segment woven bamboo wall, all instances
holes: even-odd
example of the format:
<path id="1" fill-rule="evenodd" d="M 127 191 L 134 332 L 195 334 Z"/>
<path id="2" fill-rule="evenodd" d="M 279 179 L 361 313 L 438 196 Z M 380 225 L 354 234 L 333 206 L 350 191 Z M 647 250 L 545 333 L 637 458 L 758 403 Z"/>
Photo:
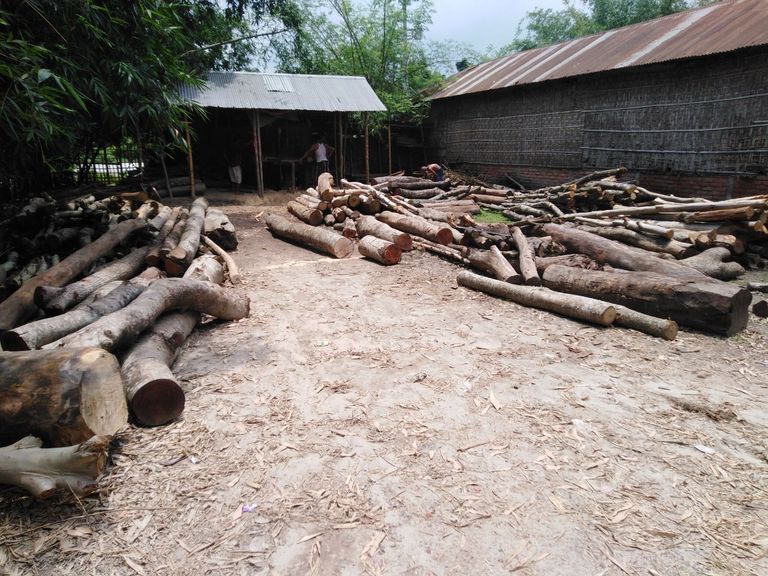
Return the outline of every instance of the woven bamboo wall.
<path id="1" fill-rule="evenodd" d="M 636 170 L 696 174 L 745 174 L 765 171 L 768 166 L 768 47 L 677 62 L 616 71 L 435 101 L 430 119 L 430 141 L 437 157 L 450 164 L 498 166 L 538 166 L 551 168 L 578 169 L 624 165 Z"/>

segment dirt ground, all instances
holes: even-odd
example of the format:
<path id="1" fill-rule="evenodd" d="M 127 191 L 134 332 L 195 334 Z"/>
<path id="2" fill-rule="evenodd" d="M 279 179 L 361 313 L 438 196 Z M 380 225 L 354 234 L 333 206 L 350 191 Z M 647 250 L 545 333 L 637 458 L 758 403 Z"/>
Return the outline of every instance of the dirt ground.
<path id="1" fill-rule="evenodd" d="M 241 244 L 236 253 L 252 303 L 250 318 L 234 323 L 207 322 L 187 343 L 175 367 L 188 396 L 184 418 L 160 429 L 128 428 L 100 494 L 80 502 L 38 503 L 11 488 L 0 490 L 0 574 L 154 575 L 355 574 L 439 575 L 710 575 L 768 574 L 768 322 L 752 318 L 748 331 L 728 339 L 685 331 L 672 343 L 623 329 L 595 327 L 456 287 L 456 266 L 425 253 L 409 252 L 399 266 L 385 268 L 357 257 L 338 261 L 272 238 L 257 217 L 267 208 L 252 196 L 211 195 L 236 224 Z M 266 203 L 280 203 L 285 197 L 271 193 Z"/>

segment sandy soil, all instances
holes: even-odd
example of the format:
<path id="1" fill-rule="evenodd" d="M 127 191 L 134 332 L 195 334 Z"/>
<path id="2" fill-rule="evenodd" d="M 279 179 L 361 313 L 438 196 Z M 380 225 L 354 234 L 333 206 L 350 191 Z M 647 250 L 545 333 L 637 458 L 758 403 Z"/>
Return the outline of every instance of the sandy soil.
<path id="1" fill-rule="evenodd" d="M 251 317 L 237 323 L 206 323 L 189 341 L 175 367 L 188 395 L 184 419 L 160 429 L 127 429 L 101 494 L 80 503 L 35 503 L 14 489 L 0 490 L 0 574 L 157 575 L 344 574 L 702 575 L 768 574 L 768 379 L 768 322 L 752 318 L 749 330 L 729 340 L 685 331 L 672 343 L 622 329 L 601 329 L 455 287 L 456 267 L 431 255 L 409 252 L 400 266 L 385 268 L 356 257 L 339 262 L 272 238 L 257 217 L 265 208 L 251 196 L 212 195 L 236 224 L 241 243 L 237 255 L 252 302 Z"/>

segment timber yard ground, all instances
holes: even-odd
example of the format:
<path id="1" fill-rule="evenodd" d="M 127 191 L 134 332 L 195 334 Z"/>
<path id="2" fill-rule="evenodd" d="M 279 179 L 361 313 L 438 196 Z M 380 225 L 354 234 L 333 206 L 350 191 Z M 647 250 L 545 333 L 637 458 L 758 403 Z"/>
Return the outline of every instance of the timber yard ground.
<path id="1" fill-rule="evenodd" d="M 77 503 L 36 503 L 12 488 L 0 491 L 0 573 L 53 575 L 426 574 L 619 575 L 768 574 L 768 321 L 752 317 L 747 331 L 728 339 L 683 330 L 673 343 L 627 330 L 598 328 L 456 287 L 454 265 L 418 251 L 405 254 L 401 265 L 385 268 L 357 257 L 337 261 L 271 237 L 258 216 L 266 211 L 282 211 L 288 195 L 268 193 L 265 207 L 255 195 L 210 194 L 209 199 L 229 214 L 241 241 L 236 256 L 252 301 L 251 317 L 235 323 L 206 323 L 187 343 L 175 367 L 188 395 L 184 418 L 164 428 L 127 430 L 99 495 Z"/>

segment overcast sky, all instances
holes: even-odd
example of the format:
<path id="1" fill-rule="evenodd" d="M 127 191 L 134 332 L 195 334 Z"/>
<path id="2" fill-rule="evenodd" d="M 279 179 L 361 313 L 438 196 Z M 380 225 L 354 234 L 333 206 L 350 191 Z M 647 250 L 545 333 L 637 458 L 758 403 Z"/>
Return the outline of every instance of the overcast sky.
<path id="1" fill-rule="evenodd" d="M 496 48 L 513 41 L 519 22 L 524 18 L 525 13 L 536 8 L 550 8 L 559 9 L 563 7 L 563 0 L 433 0 L 434 4 L 433 22 L 426 36 L 433 41 L 452 40 L 466 43 L 479 50 L 484 50 L 489 44 Z"/>

